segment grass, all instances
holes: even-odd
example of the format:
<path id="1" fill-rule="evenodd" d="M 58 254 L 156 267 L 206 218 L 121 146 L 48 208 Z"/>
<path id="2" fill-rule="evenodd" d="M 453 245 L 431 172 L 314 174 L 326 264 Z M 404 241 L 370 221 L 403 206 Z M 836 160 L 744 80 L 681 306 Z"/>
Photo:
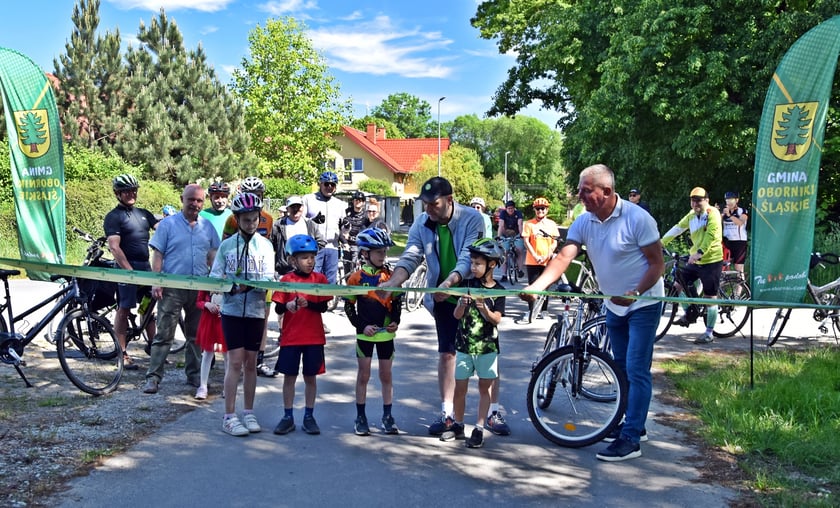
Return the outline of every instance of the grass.
<path id="1" fill-rule="evenodd" d="M 709 443 L 736 456 L 740 466 L 751 478 L 750 486 L 760 504 L 766 506 L 837 506 L 840 501 L 840 366 L 840 351 L 835 348 L 821 348 L 799 352 L 774 351 L 755 357 L 755 389 L 749 388 L 749 360 L 746 356 L 692 355 L 666 362 L 662 366 L 682 397 L 687 400 L 703 423 L 699 432 Z"/>
<path id="2" fill-rule="evenodd" d="M 395 244 L 395 245 L 388 249 L 387 255 L 390 257 L 398 257 L 402 253 L 405 248 L 407 240 L 407 233 L 395 232 L 391 233 L 391 237 Z"/>

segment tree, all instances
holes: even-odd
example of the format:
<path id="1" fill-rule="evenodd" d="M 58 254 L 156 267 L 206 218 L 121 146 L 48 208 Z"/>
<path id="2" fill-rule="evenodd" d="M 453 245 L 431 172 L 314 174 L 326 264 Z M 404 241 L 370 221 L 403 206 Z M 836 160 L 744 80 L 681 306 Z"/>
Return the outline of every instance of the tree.
<path id="1" fill-rule="evenodd" d="M 125 72 L 120 47 L 121 41 L 119 31 L 108 32 L 102 37 L 96 35 L 99 24 L 99 0 L 79 0 L 74 7 L 72 18 L 74 26 L 70 39 L 65 45 L 65 52 L 53 61 L 57 80 L 55 87 L 57 106 L 61 112 L 64 135 L 73 143 L 91 148 L 97 146 L 108 150 L 114 142 L 116 132 L 120 123 L 119 112 L 123 108 L 125 80 Z"/>
<path id="2" fill-rule="evenodd" d="M 466 204 L 475 196 L 489 196 L 488 191 L 480 162 L 477 153 L 471 149 L 460 146 L 453 146 L 441 156 L 441 176 L 449 180 L 452 185 L 456 201 Z M 419 164 L 420 170 L 408 177 L 419 186 L 430 178 L 438 175 L 437 156 L 424 156 Z"/>
<path id="3" fill-rule="evenodd" d="M 568 203 L 568 193 L 565 179 L 566 173 L 561 162 L 562 139 L 560 134 L 535 118 L 523 116 L 479 120 L 474 114 L 455 118 L 449 131 L 450 140 L 454 143 L 474 150 L 479 156 L 485 178 L 491 180 L 497 177 L 501 185 L 491 197 L 500 201 L 504 193 L 505 152 L 508 152 L 508 184 L 517 202 L 529 202 L 538 196 L 547 197 L 551 202 Z"/>
<path id="4" fill-rule="evenodd" d="M 377 128 L 384 128 L 388 139 L 405 139 L 406 137 L 396 124 L 388 120 L 370 115 L 367 115 L 363 117 L 354 119 L 350 122 L 350 126 L 359 130 L 365 132 L 368 124 L 373 124 L 377 126 Z"/>
<path id="5" fill-rule="evenodd" d="M 258 161 L 249 148 L 250 141 L 245 126 L 244 107 L 218 80 L 213 69 L 207 64 L 205 55 L 201 47 L 189 52 L 184 48 L 182 36 L 175 22 L 169 20 L 162 9 L 147 28 L 141 21 L 137 39 L 141 43 L 138 48 L 129 47 L 127 59 L 128 90 L 123 112 L 125 123 L 118 133 L 116 148 L 128 162 L 145 165 L 149 177 L 170 181 L 179 185 L 200 179 L 220 177 L 229 180 L 250 174 Z"/>
<path id="6" fill-rule="evenodd" d="M 554 2 L 550 0 L 483 1 L 472 21 L 486 39 L 496 39 L 500 53 L 515 50 L 518 59 L 494 97 L 491 114 L 514 114 L 535 101 L 550 109 L 565 113 L 562 124 L 565 136 L 562 154 L 565 167 L 572 168 L 568 184 L 575 185 L 579 169 L 596 162 L 604 162 L 616 171 L 618 189 L 642 188 L 662 223 L 674 222 L 687 208 L 684 191 L 701 184 L 714 196 L 721 196 L 725 190 L 738 190 L 748 198 L 752 182 L 756 136 L 765 94 L 775 67 L 790 45 L 810 28 L 836 14 L 836 6 L 830 2 L 765 2 L 761 0 L 726 0 L 717 3 L 662 0 Z M 836 176 L 840 167 L 840 152 L 823 153 L 823 172 Z M 836 190 L 820 186 L 820 202 L 837 203 Z M 840 87 L 835 82 L 833 105 L 840 96 Z M 824 176 L 823 181 L 837 181 L 834 176 Z M 829 126 L 836 117 L 836 111 L 830 113 Z"/>
<path id="7" fill-rule="evenodd" d="M 272 163 L 274 175 L 310 182 L 314 180 L 328 149 L 333 147 L 332 135 L 340 133 L 341 126 L 349 123 L 351 107 L 350 101 L 341 101 L 338 83 L 328 73 L 323 57 L 313 49 L 311 42 L 305 35 L 305 28 L 291 18 L 267 20 L 265 27 L 257 26 L 249 34 L 250 56 L 242 59 L 242 68 L 234 71 L 232 89 L 247 105 L 245 116 L 247 128 L 252 138 L 252 147 L 256 154 Z"/>
<path id="8" fill-rule="evenodd" d="M 399 130 L 408 138 L 437 137 L 437 124 L 432 122 L 431 109 L 429 103 L 407 93 L 396 93 L 390 95 L 378 106 L 373 107 L 371 111 L 372 116 L 384 119 L 396 125 Z"/>

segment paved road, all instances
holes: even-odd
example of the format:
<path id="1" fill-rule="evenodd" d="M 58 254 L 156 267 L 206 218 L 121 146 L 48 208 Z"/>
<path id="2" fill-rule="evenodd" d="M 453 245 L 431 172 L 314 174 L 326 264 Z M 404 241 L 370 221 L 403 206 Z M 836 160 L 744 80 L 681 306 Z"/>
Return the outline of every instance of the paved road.
<path id="1" fill-rule="evenodd" d="M 488 436 L 484 449 L 469 450 L 460 442 L 445 443 L 427 435 L 427 427 L 439 409 L 436 378 L 435 334 L 432 321 L 425 309 L 405 314 L 399 334 L 395 365 L 395 416 L 402 432 L 398 437 L 376 433 L 365 438 L 353 435 L 355 366 L 350 325 L 341 313 L 327 314 L 324 319 L 333 332 L 327 339 L 327 373 L 318 379 L 319 391 L 315 413 L 322 430 L 321 436 L 309 436 L 300 430 L 282 437 L 270 433 L 282 413 L 281 379 L 260 378 L 255 412 L 265 431 L 242 438 L 231 437 L 221 432 L 223 399 L 213 396 L 204 406 L 159 429 L 154 435 L 71 483 L 71 488 L 56 500 L 61 506 L 110 507 L 123 505 L 184 506 L 385 506 L 477 505 L 497 502 L 533 506 L 557 506 L 574 502 L 577 506 L 727 506 L 737 494 L 720 486 L 700 483 L 696 466 L 698 451 L 687 445 L 681 433 L 656 421 L 653 415 L 674 410 L 654 400 L 647 429 L 651 440 L 643 445 L 644 457 L 623 463 L 602 463 L 594 457 L 603 444 L 576 450 L 557 447 L 540 436 L 529 422 L 525 400 L 530 365 L 543 342 L 550 320 L 541 320 L 529 326 L 517 326 L 512 319 L 525 309 L 521 301 L 509 299 L 509 318 L 502 323 L 502 400 L 513 434 L 506 437 Z M 702 329 L 677 329 L 655 347 L 658 358 L 678 355 L 697 348 L 690 340 Z M 817 331 L 807 311 L 795 311 L 790 329 L 800 336 Z M 374 374 L 368 393 L 368 417 L 376 422 L 381 402 Z M 723 339 L 703 348 L 748 349 L 748 339 Z M 756 334 L 763 330 L 772 311 L 761 311 L 754 323 Z M 466 423 L 473 422 L 477 397 L 469 392 Z M 296 413 L 298 424 L 302 416 L 302 384 L 299 380 Z M 785 338 L 782 343 L 802 343 L 801 339 Z"/>

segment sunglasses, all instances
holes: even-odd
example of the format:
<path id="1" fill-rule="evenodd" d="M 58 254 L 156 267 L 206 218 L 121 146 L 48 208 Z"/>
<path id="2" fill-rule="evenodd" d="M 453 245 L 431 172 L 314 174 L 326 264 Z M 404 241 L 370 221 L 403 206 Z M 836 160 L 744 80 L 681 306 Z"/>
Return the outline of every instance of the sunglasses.
<path id="1" fill-rule="evenodd" d="M 697 197 L 693 196 L 689 199 L 693 202 L 700 202 L 704 200 L 706 198 L 701 197 Z"/>
<path id="2" fill-rule="evenodd" d="M 370 214 L 374 214 L 378 213 L 378 210 L 368 210 L 367 213 Z"/>
<path id="3" fill-rule="evenodd" d="M 544 211 L 548 208 L 544 207 L 534 207 L 534 210 L 537 211 Z"/>
<path id="4" fill-rule="evenodd" d="M 476 210 L 481 210 L 483 207 L 480 205 L 473 205 L 473 208 L 478 209 Z"/>
<path id="5" fill-rule="evenodd" d="M 330 186 L 335 187 L 336 185 L 336 183 L 330 182 L 322 182 L 322 185 Z"/>

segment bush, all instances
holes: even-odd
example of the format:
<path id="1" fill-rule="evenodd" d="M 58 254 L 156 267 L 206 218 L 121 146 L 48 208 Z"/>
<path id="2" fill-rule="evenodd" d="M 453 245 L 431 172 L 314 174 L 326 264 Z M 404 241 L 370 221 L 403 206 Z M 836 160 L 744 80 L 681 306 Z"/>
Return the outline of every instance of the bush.
<path id="1" fill-rule="evenodd" d="M 359 190 L 374 195 L 387 197 L 396 195 L 393 191 L 392 187 L 386 181 L 378 179 L 366 179 L 359 183 Z"/>

